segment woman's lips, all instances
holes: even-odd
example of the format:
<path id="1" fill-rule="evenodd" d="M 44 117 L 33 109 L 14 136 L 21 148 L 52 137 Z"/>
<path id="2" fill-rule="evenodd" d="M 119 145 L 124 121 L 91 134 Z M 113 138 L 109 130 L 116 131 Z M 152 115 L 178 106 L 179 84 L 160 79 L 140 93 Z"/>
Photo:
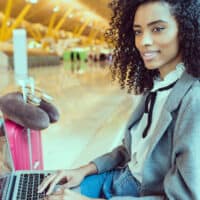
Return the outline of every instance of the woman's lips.
<path id="1" fill-rule="evenodd" d="M 156 51 L 152 51 L 150 52 L 146 52 L 142 53 L 142 57 L 144 61 L 150 61 L 154 59 L 158 54 L 160 52 Z"/>

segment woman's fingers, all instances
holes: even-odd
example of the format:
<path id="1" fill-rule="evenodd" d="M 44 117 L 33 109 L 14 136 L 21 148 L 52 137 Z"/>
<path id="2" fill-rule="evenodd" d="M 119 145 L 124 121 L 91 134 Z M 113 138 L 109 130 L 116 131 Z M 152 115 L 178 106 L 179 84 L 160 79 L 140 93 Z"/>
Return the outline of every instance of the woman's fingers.
<path id="1" fill-rule="evenodd" d="M 63 175 L 64 176 L 62 171 L 59 171 L 61 172 L 57 172 L 59 173 L 55 176 L 53 182 L 52 180 L 49 188 L 46 194 L 49 195 L 53 193 L 51 192 L 53 192 L 55 187 L 60 181 L 61 180 L 63 179 Z"/>
<path id="2" fill-rule="evenodd" d="M 45 198 L 45 200 L 65 200 L 66 199 L 65 196 L 64 189 L 59 189 L 52 194 L 53 195 L 47 196 Z"/>
<path id="3" fill-rule="evenodd" d="M 64 198 L 63 194 L 58 194 L 60 195 L 55 195 L 47 196 L 46 195 L 45 200 L 64 200 Z"/>
<path id="4" fill-rule="evenodd" d="M 52 195 L 45 197 L 45 200 L 88 200 L 90 199 L 82 195 L 68 189 L 62 189 L 60 190 L 59 190 L 53 193 Z"/>
<path id="5" fill-rule="evenodd" d="M 52 174 L 46 177 L 39 186 L 38 189 L 38 193 L 40 193 L 44 191 L 54 179 L 56 177 L 56 173 L 54 174 Z"/>

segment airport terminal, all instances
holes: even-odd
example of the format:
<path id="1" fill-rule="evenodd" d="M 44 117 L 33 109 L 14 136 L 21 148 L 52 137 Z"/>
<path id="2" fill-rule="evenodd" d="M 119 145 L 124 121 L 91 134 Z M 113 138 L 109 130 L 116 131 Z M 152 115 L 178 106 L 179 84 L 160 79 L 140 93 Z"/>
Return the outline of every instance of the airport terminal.
<path id="1" fill-rule="evenodd" d="M 16 1 L 2 1 L 0 2 L 1 16 L 1 40 L 0 44 L 1 58 L 1 77 L 0 92 L 2 96 L 10 92 L 17 92 L 21 86 L 18 79 L 33 79 L 34 86 L 44 91 L 52 97 L 52 103 L 57 109 L 60 115 L 59 120 L 41 131 L 44 168 L 49 170 L 67 168 L 87 162 L 98 153 L 105 152 L 117 144 L 121 134 L 120 132 L 133 107 L 133 101 L 131 96 L 126 95 L 115 82 L 112 82 L 109 67 L 111 63 L 111 55 L 112 49 L 109 48 L 104 39 L 104 31 L 108 26 L 108 21 L 110 16 L 110 12 L 107 6 L 108 1 L 103 1 L 98 5 L 92 1 L 29 1 L 20 0 Z M 118 135 L 115 131 L 109 132 L 114 127 L 119 133 Z M 112 140 L 114 135 L 116 135 L 116 139 Z"/>
<path id="2" fill-rule="evenodd" d="M 200 200 L 199 189 L 200 174 L 198 169 L 200 165 L 199 154 L 200 87 L 199 79 L 200 75 L 200 48 L 200 1 L 192 0 L 190 2 L 163 0 L 43 0 L 0 0 L 0 200 L 46 200 L 56 199 L 79 200 L 137 200 L 156 200 L 160 199 L 179 200 Z"/>

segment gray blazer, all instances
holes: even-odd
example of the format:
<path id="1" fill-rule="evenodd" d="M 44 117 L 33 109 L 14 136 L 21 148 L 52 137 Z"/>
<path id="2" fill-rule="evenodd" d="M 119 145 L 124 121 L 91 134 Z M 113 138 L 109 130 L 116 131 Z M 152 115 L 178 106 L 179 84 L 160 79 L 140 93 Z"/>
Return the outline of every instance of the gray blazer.
<path id="1" fill-rule="evenodd" d="M 200 83 L 198 79 L 193 77 L 185 72 L 177 82 L 169 96 L 164 106 L 163 110 L 156 127 L 156 138 L 150 145 L 150 149 L 144 165 L 143 178 L 141 189 L 140 197 L 113 197 L 112 200 L 155 200 L 161 199 L 178 200 L 200 200 Z M 123 168 L 127 166 L 127 162 L 130 161 L 131 149 L 131 140 L 130 127 L 140 119 L 144 111 L 144 103 L 145 99 L 144 97 L 132 115 L 126 129 L 122 145 L 114 149 L 113 151 L 98 158 L 93 161 L 96 165 L 99 173 L 118 168 Z"/>

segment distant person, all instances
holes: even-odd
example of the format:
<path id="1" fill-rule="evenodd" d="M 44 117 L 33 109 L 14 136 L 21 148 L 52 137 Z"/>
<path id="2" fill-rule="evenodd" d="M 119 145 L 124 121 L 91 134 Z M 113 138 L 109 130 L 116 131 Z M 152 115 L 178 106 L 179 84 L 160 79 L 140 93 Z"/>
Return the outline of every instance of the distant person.
<path id="1" fill-rule="evenodd" d="M 79 61 L 80 63 L 81 60 L 79 51 L 78 53 L 77 51 L 76 56 L 77 61 Z"/>
<path id="2" fill-rule="evenodd" d="M 79 168 L 71 170 L 62 170 L 48 176 L 42 183 L 39 192 L 43 191 L 50 185 L 47 194 L 51 194 L 47 199 L 84 200 L 98 199 L 123 200 L 200 200 L 200 84 L 200 0 L 179 0 L 175 1 L 169 0 L 113 0 L 111 4 L 114 15 L 111 21 L 111 27 L 107 35 L 115 46 L 113 57 L 114 64 L 110 67 L 115 78 L 118 78 L 122 88 L 127 85 L 129 91 L 133 91 L 143 97 L 127 124 L 122 145 L 118 146 L 111 152 L 99 157 L 88 164 Z M 52 194 L 53 189 L 62 179 L 66 184 L 58 191 Z"/>
<path id="3" fill-rule="evenodd" d="M 70 53 L 70 61 L 73 62 L 74 62 L 75 58 L 74 53 L 72 50 Z"/>
<path id="4" fill-rule="evenodd" d="M 104 68 L 106 65 L 107 58 L 106 54 L 102 53 L 101 52 L 99 56 L 99 60 L 100 64 L 99 62 L 101 68 Z"/>
<path id="5" fill-rule="evenodd" d="M 70 53 L 70 68 L 72 73 L 76 72 L 75 71 L 74 60 L 75 60 L 74 56 L 75 58 L 74 53 L 72 50 Z"/>
<path id="6" fill-rule="evenodd" d="M 78 51 L 76 54 L 76 60 L 77 62 L 76 67 L 76 71 L 79 72 L 81 68 L 81 62 L 80 53 Z"/>

